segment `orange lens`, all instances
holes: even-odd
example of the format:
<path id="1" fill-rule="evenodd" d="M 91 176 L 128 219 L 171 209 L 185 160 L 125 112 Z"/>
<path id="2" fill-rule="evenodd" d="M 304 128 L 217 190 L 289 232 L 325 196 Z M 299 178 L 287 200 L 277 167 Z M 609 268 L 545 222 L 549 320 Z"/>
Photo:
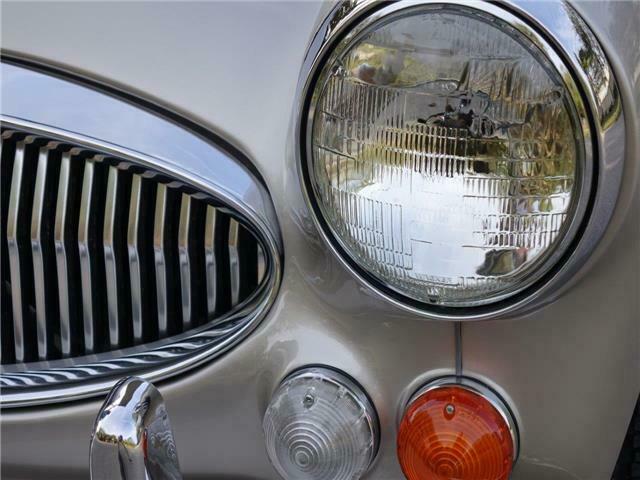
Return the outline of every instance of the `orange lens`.
<path id="1" fill-rule="evenodd" d="M 429 390 L 415 399 L 407 408 L 399 429 L 397 447 L 400 464 L 407 480 L 507 480 L 511 471 L 514 457 L 514 448 L 512 436 L 509 426 L 498 410 L 483 396 L 459 386 L 444 386 Z"/>

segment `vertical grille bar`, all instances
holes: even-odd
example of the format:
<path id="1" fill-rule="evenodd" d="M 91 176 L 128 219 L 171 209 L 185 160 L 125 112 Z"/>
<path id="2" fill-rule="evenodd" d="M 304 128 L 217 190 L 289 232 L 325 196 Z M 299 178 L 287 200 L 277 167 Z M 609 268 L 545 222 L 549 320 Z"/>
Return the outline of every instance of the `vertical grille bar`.
<path id="1" fill-rule="evenodd" d="M 181 293 L 183 328 L 185 330 L 190 328 L 192 323 L 191 286 L 191 278 L 189 252 L 189 228 L 191 212 L 191 196 L 187 194 L 182 194 L 180 213 L 180 219 L 178 237 L 178 248 L 180 271 Z"/>
<path id="2" fill-rule="evenodd" d="M 1 346 L 0 351 L 2 363 L 10 363 L 15 361 L 15 349 L 13 333 L 13 314 L 11 280 L 8 240 L 8 234 L 1 235 L 1 248 L 2 260 L 0 264 L 2 278 L 0 304 L 2 318 L 0 336 Z M 0 136 L 0 167 L 1 173 L 0 178 L 2 185 L 0 189 L 1 203 L 1 228 L 8 233 L 9 204 L 12 187 L 12 172 L 15 155 L 15 132 L 5 130 Z"/>
<path id="3" fill-rule="evenodd" d="M 94 352 L 101 352 L 109 350 L 110 346 L 108 316 L 106 273 L 104 258 L 104 246 L 103 242 L 104 232 L 104 217 L 106 202 L 106 194 L 108 179 L 109 166 L 102 155 L 96 155 L 93 162 L 93 180 L 90 199 L 88 223 L 88 237 L 89 259 L 91 278 L 92 313 L 94 332 L 93 342 Z"/>
<path id="4" fill-rule="evenodd" d="M 231 219 L 229 226 L 228 246 L 229 252 L 229 270 L 231 294 L 231 305 L 236 306 L 239 302 L 241 284 L 240 283 L 240 269 L 239 246 L 239 231 L 240 225 L 235 219 Z"/>
<path id="5" fill-rule="evenodd" d="M 95 348 L 94 340 L 95 336 L 95 331 L 93 313 L 93 297 L 92 280 L 91 255 L 89 242 L 90 232 L 91 204 L 93 190 L 95 166 L 93 161 L 87 161 L 84 172 L 82 188 L 78 234 L 78 243 L 80 263 L 81 279 L 81 291 L 83 311 L 83 328 L 85 349 L 86 353 L 92 353 Z"/>
<path id="6" fill-rule="evenodd" d="M 217 291 L 217 272 L 215 246 L 216 232 L 217 209 L 209 204 L 206 209 L 205 234 L 205 264 L 206 282 L 207 304 L 207 312 L 210 315 L 216 312 Z"/>
<path id="7" fill-rule="evenodd" d="M 48 331 L 47 316 L 47 303 L 46 299 L 47 291 L 45 279 L 45 233 L 43 229 L 44 225 L 46 185 L 49 167 L 49 155 L 51 150 L 58 145 L 51 143 L 39 150 L 32 214 L 31 229 L 31 241 L 34 275 L 34 281 L 37 333 L 37 342 L 38 358 L 45 361 L 48 357 L 48 337 L 52 333 Z"/>
<path id="8" fill-rule="evenodd" d="M 155 204 L 156 200 L 157 183 L 149 176 L 142 174 L 139 209 L 141 213 L 138 219 L 138 236 L 137 240 L 141 283 L 143 330 L 143 341 L 158 340 L 157 303 L 157 298 L 155 274 L 154 243 Z"/>
<path id="9" fill-rule="evenodd" d="M 217 214 L 215 220 L 215 235 L 214 242 L 216 265 L 215 263 L 217 283 L 216 284 L 216 315 L 229 310 L 233 307 L 231 301 L 230 262 L 229 237 L 230 231 L 230 216 L 221 210 L 217 210 Z"/>
<path id="10" fill-rule="evenodd" d="M 254 236 L 242 225 L 240 225 L 238 236 L 238 251 L 240 278 L 240 289 L 239 298 L 243 300 L 250 296 L 258 285 L 259 267 L 258 246 Z"/>
<path id="11" fill-rule="evenodd" d="M 206 264 L 205 251 L 205 240 L 206 208 L 208 206 L 195 196 L 191 197 L 190 218 L 188 229 L 188 244 L 190 264 L 190 273 L 191 319 L 191 327 L 199 326 L 206 322 L 208 318 L 207 310 L 206 281 L 207 283 L 205 268 Z"/>
<path id="12" fill-rule="evenodd" d="M 173 182 L 167 185 L 167 195 L 165 217 L 163 246 L 165 250 L 165 259 L 167 286 L 166 292 L 167 308 L 167 326 L 169 336 L 182 332 L 181 284 L 180 273 L 179 242 L 179 229 L 181 205 L 181 184 L 177 182 Z"/>
<path id="13" fill-rule="evenodd" d="M 63 356 L 69 356 L 71 352 L 71 315 L 69 301 L 69 294 L 68 290 L 69 286 L 66 240 L 67 207 L 69 196 L 69 191 L 71 160 L 71 152 L 65 152 L 62 156 L 60 170 L 56 207 L 54 237 L 58 284 L 60 325 L 60 334 L 61 352 Z"/>
<path id="14" fill-rule="evenodd" d="M 166 267 L 164 248 L 165 215 L 167 199 L 167 186 L 163 184 L 159 184 L 157 188 L 155 210 L 154 233 L 154 252 L 157 302 L 158 328 L 160 337 L 166 335 L 168 323 L 167 316 L 168 312 L 167 299 L 167 290 Z"/>
<path id="15" fill-rule="evenodd" d="M 107 287 L 107 303 L 110 347 L 115 348 L 119 347 L 120 330 L 119 332 L 118 299 L 117 272 L 115 245 L 115 223 L 118 180 L 118 169 L 114 166 L 109 166 L 105 209 L 103 239 L 105 268 Z"/>
<path id="16" fill-rule="evenodd" d="M 78 229 L 83 172 L 85 167 L 85 159 L 82 149 L 74 148 L 62 154 L 58 184 L 55 219 L 54 238 L 57 276 L 58 282 L 58 300 L 60 316 L 60 347 L 63 356 L 72 356 L 84 351 L 84 339 L 82 333 L 82 307 L 81 293 L 78 287 L 81 283 L 81 277 L 78 247 Z"/>
<path id="17" fill-rule="evenodd" d="M 7 235 L 13 309 L 13 324 L 14 344 L 16 361 L 22 363 L 25 359 L 25 354 L 23 316 L 22 291 L 20 260 L 20 250 L 18 240 L 19 219 L 21 192 L 23 180 L 24 161 L 26 146 L 24 141 L 17 144 L 14 160 L 8 211 L 7 230 Z"/>
<path id="18" fill-rule="evenodd" d="M 129 218 L 127 236 L 127 245 L 129 265 L 131 292 L 131 305 L 133 329 L 134 343 L 138 344 L 142 341 L 143 335 L 142 301 L 141 282 L 140 257 L 138 247 L 138 241 L 141 205 L 142 178 L 135 173 L 132 178 L 131 195 L 129 210 Z"/>

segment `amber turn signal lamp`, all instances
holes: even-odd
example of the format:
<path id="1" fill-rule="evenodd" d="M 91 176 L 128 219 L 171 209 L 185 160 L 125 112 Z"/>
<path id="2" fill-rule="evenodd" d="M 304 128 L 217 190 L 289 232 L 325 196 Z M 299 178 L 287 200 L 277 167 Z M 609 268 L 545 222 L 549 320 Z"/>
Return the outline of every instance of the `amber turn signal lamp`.
<path id="1" fill-rule="evenodd" d="M 397 451 L 402 470 L 408 480 L 508 480 L 518 449 L 515 424 L 505 404 L 491 391 L 477 382 L 466 379 L 456 383 L 441 380 L 420 390 L 409 403 L 401 422 L 398 435 Z"/>

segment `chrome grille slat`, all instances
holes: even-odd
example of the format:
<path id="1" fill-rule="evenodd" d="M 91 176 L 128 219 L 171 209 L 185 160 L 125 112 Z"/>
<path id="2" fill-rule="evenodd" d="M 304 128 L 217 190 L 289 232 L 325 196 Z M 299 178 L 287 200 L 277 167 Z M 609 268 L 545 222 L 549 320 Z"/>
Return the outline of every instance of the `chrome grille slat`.
<path id="1" fill-rule="evenodd" d="M 228 244 L 229 258 L 229 270 L 231 294 L 231 305 L 235 306 L 239 303 L 240 293 L 240 270 L 239 245 L 240 225 L 235 219 L 231 219 L 229 226 Z"/>
<path id="2" fill-rule="evenodd" d="M 0 265 L 2 272 L 2 283 L 0 287 L 0 296 L 1 318 L 6 320 L 1 322 L 0 339 L 1 343 L 0 354 L 0 362 L 7 363 L 13 361 L 15 353 L 14 351 L 12 297 L 10 278 L 11 277 L 9 263 L 8 235 L 0 235 L 2 258 Z M 9 131 L 3 131 L 0 135 L 0 168 L 1 172 L 0 179 L 12 178 L 13 163 L 15 158 L 15 143 L 10 139 L 15 136 L 15 132 Z M 8 214 L 11 186 L 3 183 L 0 189 L 1 200 L 1 225 L 6 231 L 8 224 Z"/>
<path id="3" fill-rule="evenodd" d="M 109 340 L 111 348 L 117 348 L 119 344 L 120 331 L 119 326 L 118 297 L 116 256 L 115 235 L 116 237 L 115 226 L 116 208 L 118 181 L 118 169 L 114 166 L 109 167 L 104 220 L 104 232 L 103 237 L 104 255 L 107 289 L 106 293 L 107 297 L 107 314 L 109 330 Z"/>
<path id="4" fill-rule="evenodd" d="M 189 252 L 189 230 L 191 214 L 191 196 L 183 193 L 181 199 L 180 215 L 178 237 L 178 248 L 180 271 L 180 285 L 182 317 L 183 329 L 191 328 L 192 322 L 191 287 L 191 274 Z"/>
<path id="5" fill-rule="evenodd" d="M 71 325 L 68 287 L 69 288 L 67 261 L 67 250 L 65 242 L 66 231 L 65 227 L 67 220 L 67 210 L 71 156 L 71 152 L 66 152 L 62 156 L 57 197 L 54 234 L 58 285 L 61 352 L 63 356 L 69 356 L 71 352 Z"/>
<path id="6" fill-rule="evenodd" d="M 80 211 L 80 218 L 78 232 L 78 243 L 81 274 L 81 290 L 83 313 L 83 328 L 85 349 L 86 353 L 93 353 L 95 346 L 94 342 L 95 330 L 93 314 L 93 298 L 92 277 L 91 254 L 89 242 L 90 230 L 90 220 L 92 212 L 91 207 L 91 203 L 93 190 L 95 166 L 94 161 L 87 161 L 85 167 L 82 188 Z"/>
<path id="7" fill-rule="evenodd" d="M 48 356 L 48 327 L 46 319 L 47 314 L 45 276 L 45 266 L 43 220 L 45 213 L 45 197 L 50 149 L 56 148 L 57 144 L 52 143 L 39 149 L 38 159 L 31 225 L 31 241 L 34 275 L 34 283 L 37 330 L 37 347 L 39 359 L 46 360 Z"/>
<path id="8" fill-rule="evenodd" d="M 138 344 L 142 341 L 143 337 L 142 301 L 141 282 L 140 259 L 138 244 L 139 228 L 141 208 L 142 179 L 140 175 L 134 174 L 132 180 L 127 238 L 129 269 L 130 274 L 131 296 L 132 319 L 134 343 Z"/>
<path id="9" fill-rule="evenodd" d="M 22 186 L 25 151 L 25 141 L 18 142 L 14 159 L 9 202 L 6 233 L 8 245 L 9 263 L 12 289 L 11 287 L 13 310 L 13 326 L 15 357 L 17 362 L 24 362 L 25 356 L 23 317 L 22 290 L 20 260 L 20 246 L 18 240 L 19 217 L 20 207 L 20 195 Z"/>
<path id="10" fill-rule="evenodd" d="M 217 209 L 209 204 L 206 209 L 205 234 L 204 238 L 205 248 L 205 267 L 206 285 L 207 307 L 207 312 L 210 316 L 216 312 L 217 290 L 217 268 L 215 248 Z"/>
<path id="11" fill-rule="evenodd" d="M 167 186 L 163 184 L 159 184 L 157 188 L 155 208 L 154 235 L 154 255 L 157 303 L 157 318 L 159 335 L 167 335 L 168 324 L 167 287 L 165 252 L 164 247 L 165 238 L 164 234 L 165 230 L 165 215 L 167 200 Z"/>

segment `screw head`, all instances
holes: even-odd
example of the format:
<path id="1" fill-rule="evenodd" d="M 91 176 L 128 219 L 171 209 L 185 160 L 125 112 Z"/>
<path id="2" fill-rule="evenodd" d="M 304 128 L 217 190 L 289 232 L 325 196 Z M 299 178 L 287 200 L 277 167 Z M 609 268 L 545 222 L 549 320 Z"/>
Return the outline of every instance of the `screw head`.
<path id="1" fill-rule="evenodd" d="M 303 406 L 308 409 L 312 407 L 313 406 L 315 402 L 315 398 L 314 396 L 310 394 L 306 394 L 303 399 Z"/>

